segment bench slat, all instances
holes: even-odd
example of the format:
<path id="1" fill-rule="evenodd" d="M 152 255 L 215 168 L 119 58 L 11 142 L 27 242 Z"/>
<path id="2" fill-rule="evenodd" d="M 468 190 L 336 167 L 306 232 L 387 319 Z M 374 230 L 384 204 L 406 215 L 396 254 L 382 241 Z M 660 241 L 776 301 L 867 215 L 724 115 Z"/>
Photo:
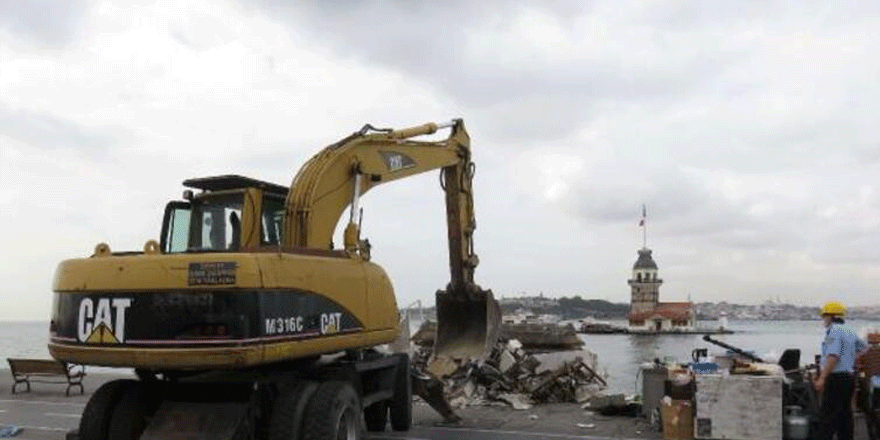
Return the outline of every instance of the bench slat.
<path id="1" fill-rule="evenodd" d="M 62 363 L 58 361 L 50 360 L 12 359 L 8 359 L 10 366 L 13 372 L 24 373 L 37 373 L 52 374 L 67 375 L 67 367 Z"/>

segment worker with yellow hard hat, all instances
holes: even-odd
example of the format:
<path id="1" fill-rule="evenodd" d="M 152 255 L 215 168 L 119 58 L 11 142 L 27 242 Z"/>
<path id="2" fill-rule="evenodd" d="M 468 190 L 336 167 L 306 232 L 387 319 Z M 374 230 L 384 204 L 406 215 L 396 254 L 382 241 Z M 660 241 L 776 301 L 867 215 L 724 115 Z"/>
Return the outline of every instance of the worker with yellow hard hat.
<path id="1" fill-rule="evenodd" d="M 859 354 L 867 348 L 867 344 L 858 337 L 845 323 L 843 318 L 846 314 L 846 308 L 842 303 L 835 301 L 828 301 L 821 307 L 820 312 L 826 330 L 821 352 L 820 373 L 814 380 L 815 388 L 822 393 L 818 440 L 831 440 L 836 432 L 838 440 L 853 440 L 853 416 L 851 404 L 855 386 L 855 361 Z"/>

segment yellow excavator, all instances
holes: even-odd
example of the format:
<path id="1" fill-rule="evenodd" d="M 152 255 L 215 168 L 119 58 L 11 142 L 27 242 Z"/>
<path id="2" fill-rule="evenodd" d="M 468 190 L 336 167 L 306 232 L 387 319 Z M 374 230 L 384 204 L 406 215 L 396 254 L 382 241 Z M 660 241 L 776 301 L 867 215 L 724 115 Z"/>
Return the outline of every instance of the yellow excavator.
<path id="1" fill-rule="evenodd" d="M 62 261 L 56 270 L 49 347 L 52 357 L 67 363 L 135 369 L 138 379 L 110 381 L 95 391 L 84 410 L 79 430 L 68 437 L 96 440 L 139 439 L 300 439 L 361 438 L 364 430 L 382 431 L 390 420 L 393 430 L 407 430 L 411 423 L 410 363 L 407 354 L 391 354 L 376 348 L 394 341 L 399 333 L 399 313 L 391 282 L 382 268 L 370 261 L 370 243 L 360 237 L 360 197 L 374 186 L 440 168 L 440 182 L 445 194 L 451 279 L 446 288 L 436 292 L 437 333 L 435 355 L 456 358 L 480 358 L 497 339 L 500 312 L 491 292 L 475 284 L 473 174 L 470 140 L 461 119 L 442 124 L 431 123 L 404 129 L 378 129 L 369 125 L 320 151 L 300 169 L 289 188 L 245 177 L 230 175 L 185 180 L 183 199 L 166 205 L 159 241 L 149 240 L 141 252 L 114 252 L 102 242 L 90 257 Z M 350 211 L 341 249 L 333 247 L 333 234 L 347 207 Z M 450 134 L 441 140 L 418 138 L 448 128 Z"/>

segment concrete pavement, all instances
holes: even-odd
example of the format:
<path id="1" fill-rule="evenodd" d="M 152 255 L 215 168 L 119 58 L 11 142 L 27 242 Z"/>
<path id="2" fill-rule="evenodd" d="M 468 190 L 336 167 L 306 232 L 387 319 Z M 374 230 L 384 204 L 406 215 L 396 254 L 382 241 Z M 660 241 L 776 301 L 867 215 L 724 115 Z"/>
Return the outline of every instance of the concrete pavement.
<path id="1" fill-rule="evenodd" d="M 462 423 L 453 427 L 440 424 L 441 418 L 424 403 L 417 401 L 414 405 L 414 426 L 410 431 L 401 433 L 395 432 L 373 433 L 368 437 L 373 440 L 536 440 L 540 439 L 555 440 L 658 439 L 663 437 L 642 419 L 621 417 L 605 417 L 587 412 L 572 404 L 553 404 L 541 405 L 527 411 L 515 411 L 508 408 L 495 406 L 466 408 L 457 411 L 463 419 Z M 65 385 L 33 383 L 31 393 L 11 394 L 10 389 L 12 382 L 9 370 L 0 370 L 0 425 L 14 425 L 24 429 L 16 438 L 20 440 L 63 440 L 66 432 L 78 426 L 82 411 L 91 393 L 106 381 L 119 378 L 134 377 L 129 375 L 88 374 L 84 382 L 86 393 L 82 396 L 75 394 L 70 397 L 64 395 Z M 856 439 L 867 439 L 863 418 L 860 414 L 856 419 Z"/>
<path id="2" fill-rule="evenodd" d="M 557 440 L 621 438 L 659 438 L 659 434 L 650 430 L 643 420 L 636 419 L 601 417 L 585 412 L 575 405 L 556 404 L 539 406 L 529 411 L 514 411 L 504 407 L 476 407 L 457 411 L 463 418 L 462 424 L 454 427 L 440 425 L 441 418 L 425 404 L 417 401 L 414 405 L 414 427 L 409 432 L 401 433 L 396 432 L 374 433 L 369 436 L 374 440 L 408 440 L 431 439 L 441 440 L 496 439 L 521 440 L 550 439 Z M 63 440 L 65 433 L 78 426 L 81 413 L 92 392 L 105 382 L 113 379 L 134 377 L 129 374 L 100 374 L 89 372 L 84 381 L 85 395 L 75 394 L 65 398 L 64 391 L 67 385 L 32 383 L 32 392 L 11 394 L 12 379 L 9 370 L 0 370 L 0 425 L 20 426 L 24 430 L 14 438 L 26 440 Z"/>
<path id="3" fill-rule="evenodd" d="M 373 440 L 464 440 L 476 439 L 497 440 L 554 440 L 655 439 L 663 437 L 642 418 L 605 417 L 581 410 L 576 404 L 553 404 L 541 405 L 526 411 L 515 411 L 503 406 L 472 407 L 456 411 L 464 420 L 457 426 L 440 425 L 441 418 L 423 402 L 416 401 L 414 405 L 414 426 L 410 431 L 403 433 L 394 432 L 372 433 L 369 437 Z M 86 393 L 81 396 L 75 393 L 70 398 L 64 395 L 65 385 L 33 383 L 31 393 L 10 394 L 12 382 L 9 370 L 0 370 L 0 425 L 14 425 L 24 429 L 15 439 L 26 440 L 62 440 L 66 432 L 78 426 L 81 413 L 91 393 L 108 380 L 134 377 L 128 374 L 117 375 L 89 373 L 84 381 Z M 866 439 L 863 420 L 859 416 L 856 421 L 856 438 Z"/>

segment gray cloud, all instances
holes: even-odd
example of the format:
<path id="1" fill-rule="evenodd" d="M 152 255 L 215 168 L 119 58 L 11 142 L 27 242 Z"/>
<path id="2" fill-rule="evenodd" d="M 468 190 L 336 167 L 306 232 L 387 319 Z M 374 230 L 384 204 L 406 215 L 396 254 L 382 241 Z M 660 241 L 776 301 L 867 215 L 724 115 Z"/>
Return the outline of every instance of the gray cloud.
<path id="1" fill-rule="evenodd" d="M 472 136 L 477 170 L 479 280 L 500 294 L 527 291 L 588 294 L 622 301 L 629 297 L 625 281 L 642 238 L 637 225 L 641 203 L 648 203 L 649 239 L 667 280 L 665 298 L 681 298 L 685 292 L 700 292 L 699 300 L 761 301 L 766 291 L 816 301 L 841 287 L 877 298 L 876 249 L 880 249 L 879 126 L 880 4 L 870 0 L 832 5 L 817 1 L 711 2 L 548 1 L 514 5 L 506 2 L 439 2 L 242 0 L 232 7 L 186 10 L 166 21 L 159 10 L 145 12 L 166 26 L 137 33 L 162 68 L 145 61 L 133 80 L 96 74 L 95 84 L 106 81 L 113 95 L 93 105 L 89 114 L 111 115 L 116 95 L 132 109 L 175 109 L 153 112 L 135 111 L 139 119 L 86 124 L 80 115 L 19 111 L 0 103 L 0 133 L 67 158 L 81 148 L 99 163 L 110 149 L 133 168 L 113 167 L 113 180 L 94 187 L 119 187 L 124 182 L 150 182 L 130 189 L 161 208 L 161 194 L 179 194 L 179 181 L 189 176 L 235 172 L 286 185 L 306 158 L 366 123 L 397 127 L 434 118 L 463 117 Z M 391 274 L 402 302 L 428 298 L 445 280 L 445 231 L 442 201 L 433 172 L 422 180 L 394 183 L 365 197 L 367 235 L 375 242 L 375 257 Z M 4 32 L 28 41 L 62 42 L 83 31 L 79 10 L 59 15 L 60 35 L 1 23 Z M 204 84 L 197 74 L 183 94 L 147 93 L 158 84 L 174 85 L 178 75 L 209 63 Z M 143 241 L 124 221 L 115 221 L 111 239 L 140 246 Z M 72 206 L 65 218 L 103 235 L 102 219 L 80 215 Z M 105 35 L 114 59 L 129 59 L 125 45 Z M 140 209 L 142 200 L 114 200 L 116 213 Z M 10 150 L 16 163 L 45 167 L 45 157 L 29 162 L 26 155 Z M 17 13 L 16 20 L 37 25 L 50 18 Z M 8 102 L 27 102 L 28 87 L 22 87 Z M 24 55 L 39 59 L 41 51 L 15 45 Z M 62 75 L 70 58 L 52 57 Z M 128 150 L 113 147 L 129 140 L 127 133 L 138 133 Z M 156 188 L 156 171 L 167 175 L 161 190 Z M 56 204 L 75 206 L 60 192 Z M 137 233 L 153 229 L 145 219 Z M 323 97 L 339 89 L 344 96 Z"/>
<path id="2" fill-rule="evenodd" d="M 89 127 L 55 115 L 21 109 L 13 110 L 7 107 L 0 106 L 0 133 L 28 144 L 33 147 L 44 150 L 69 149 L 77 151 L 95 159 L 108 159 L 110 150 L 114 147 L 121 145 L 132 138 L 131 134 L 126 128 L 105 126 Z"/>
<path id="3" fill-rule="evenodd" d="M 299 34 L 346 57 L 391 68 L 428 83 L 453 99 L 492 142 L 504 143 L 509 149 L 569 138 L 582 126 L 610 117 L 617 121 L 607 129 L 639 156 L 649 149 L 671 148 L 669 162 L 765 172 L 799 165 L 807 155 L 826 161 L 831 142 L 844 152 L 880 135 L 875 128 L 865 131 L 871 115 L 880 112 L 878 101 L 856 98 L 857 89 L 873 85 L 873 79 L 838 71 L 857 61 L 840 52 L 842 47 L 868 51 L 867 57 L 880 57 L 870 43 L 880 37 L 880 27 L 862 14 L 879 11 L 871 1 L 845 8 L 775 2 L 740 4 L 539 2 L 507 8 L 487 1 L 475 6 L 464 2 L 431 3 L 349 2 L 343 8 L 334 3 L 263 1 L 246 2 L 279 17 Z M 838 73 L 846 81 L 817 88 L 809 82 Z M 542 24 L 552 25 L 553 40 L 542 43 Z M 845 135 L 828 133 L 831 124 L 847 131 Z M 853 108 L 861 108 L 858 118 L 851 118 Z M 782 102 L 788 109 L 772 109 Z M 864 18 L 852 22 L 853 14 Z"/>
<path id="4" fill-rule="evenodd" d="M 0 2 L 0 29 L 5 29 L 15 35 L 28 37 L 32 41 L 49 48 L 60 48 L 71 45 L 81 30 L 79 26 L 87 11 L 88 0 L 67 0 L 63 1 L 47 0 L 37 0 L 17 1 L 13 0 Z"/>
<path id="5" fill-rule="evenodd" d="M 592 4 L 572 2 L 540 2 L 521 7 L 505 8 L 491 2 L 477 4 L 416 2 L 404 6 L 393 2 L 348 2 L 344 8 L 332 3 L 257 1 L 258 6 L 280 17 L 298 32 L 303 32 L 345 56 L 390 67 L 427 82 L 452 97 L 462 106 L 474 109 L 481 119 L 510 122 L 490 124 L 492 137 L 521 141 L 545 137 L 548 133 L 561 138 L 579 124 L 596 116 L 608 100 L 654 106 L 675 96 L 687 95 L 719 75 L 731 64 L 743 56 L 743 48 L 717 34 L 695 46 L 692 35 L 669 33 L 607 21 L 608 17 L 591 17 Z M 522 34 L 531 14 L 546 18 L 562 33 L 559 47 L 540 43 L 540 37 Z"/>

